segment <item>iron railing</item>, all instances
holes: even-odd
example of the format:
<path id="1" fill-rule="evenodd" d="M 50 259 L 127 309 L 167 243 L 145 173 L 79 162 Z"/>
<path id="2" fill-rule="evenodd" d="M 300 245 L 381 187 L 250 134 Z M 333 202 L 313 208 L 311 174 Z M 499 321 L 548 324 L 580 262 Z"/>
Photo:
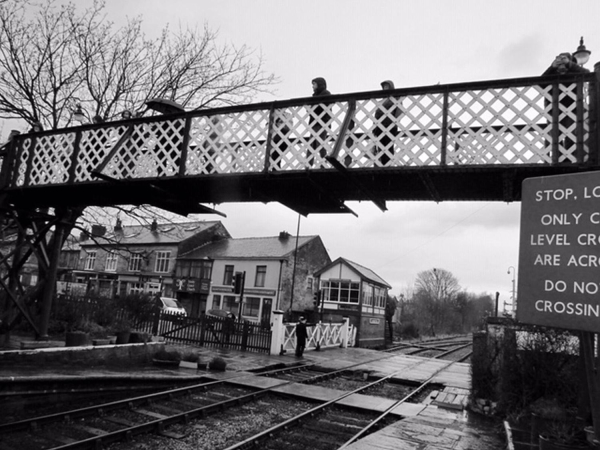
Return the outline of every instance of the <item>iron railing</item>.
<path id="1" fill-rule="evenodd" d="M 539 77 L 444 85 L 307 98 L 144 118 L 17 136 L 3 158 L 3 185 L 12 188 L 122 180 L 301 171 L 308 169 L 332 170 L 336 164 L 355 170 L 396 167 L 572 164 L 571 165 L 597 164 L 598 140 L 595 131 L 598 99 L 596 75 L 592 73 L 555 77 Z M 397 118 L 394 109 L 399 108 L 401 112 Z"/>

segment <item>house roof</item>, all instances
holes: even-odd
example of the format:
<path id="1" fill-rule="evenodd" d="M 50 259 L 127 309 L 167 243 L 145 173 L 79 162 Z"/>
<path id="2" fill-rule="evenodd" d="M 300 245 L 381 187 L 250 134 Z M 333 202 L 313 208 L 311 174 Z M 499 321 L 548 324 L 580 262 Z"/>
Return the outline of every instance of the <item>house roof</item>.
<path id="1" fill-rule="evenodd" d="M 178 259 L 200 259 L 207 257 L 214 259 L 277 259 L 282 258 L 295 250 L 296 246 L 296 237 L 288 235 L 283 237 L 230 238 L 208 243 L 198 248 L 184 254 L 180 255 Z M 319 239 L 319 236 L 300 236 L 298 239 L 298 249 L 315 239 Z"/>
<path id="2" fill-rule="evenodd" d="M 99 237 L 92 238 L 81 242 L 81 246 L 92 245 L 120 245 L 165 244 L 177 244 L 187 239 L 220 223 L 220 221 L 197 221 L 194 222 L 156 224 L 156 231 L 152 231 L 150 225 L 123 225 L 120 230 L 115 231 L 114 229 Z"/>
<path id="3" fill-rule="evenodd" d="M 391 289 L 391 286 L 384 280 L 380 277 L 372 270 L 359 264 L 342 257 L 340 257 L 334 261 L 330 264 L 316 272 L 315 271 L 315 275 L 319 275 L 327 270 L 332 267 L 338 264 L 345 264 L 353 270 L 363 278 Z"/>

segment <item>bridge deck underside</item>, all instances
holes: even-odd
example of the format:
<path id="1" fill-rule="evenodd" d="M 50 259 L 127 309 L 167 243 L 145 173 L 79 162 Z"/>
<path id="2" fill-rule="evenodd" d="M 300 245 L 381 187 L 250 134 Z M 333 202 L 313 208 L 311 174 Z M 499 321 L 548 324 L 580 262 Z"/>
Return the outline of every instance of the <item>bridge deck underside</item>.
<path id="1" fill-rule="evenodd" d="M 304 215 L 312 213 L 347 213 L 351 211 L 344 205 L 344 201 L 371 201 L 383 203 L 387 200 L 396 201 L 520 201 L 522 180 L 529 177 L 564 174 L 593 169 L 589 167 L 580 169 L 573 165 L 539 166 L 507 166 L 495 165 L 487 167 L 465 168 L 445 168 L 441 167 L 405 168 L 371 171 L 335 170 L 303 171 L 282 173 L 160 178 L 79 183 L 75 185 L 58 185 L 9 191 L 7 200 L 17 208 L 48 207 L 106 206 L 118 204 L 153 204 L 184 215 L 195 213 L 207 212 L 199 203 L 216 204 L 232 202 L 278 202 Z"/>

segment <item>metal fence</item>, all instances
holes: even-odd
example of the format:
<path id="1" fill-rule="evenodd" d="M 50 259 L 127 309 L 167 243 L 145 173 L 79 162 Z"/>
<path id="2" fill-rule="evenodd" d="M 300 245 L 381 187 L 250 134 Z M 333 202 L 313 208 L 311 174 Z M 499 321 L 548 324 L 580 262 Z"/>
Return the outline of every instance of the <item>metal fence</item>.
<path id="1" fill-rule="evenodd" d="M 200 317 L 189 317 L 173 314 L 161 313 L 157 326 L 153 334 L 164 337 L 166 342 L 194 345 L 205 347 L 211 347 L 226 348 L 244 351 L 250 351 L 264 353 L 269 353 L 271 340 L 271 329 L 248 321 L 230 321 L 225 318 L 204 315 Z"/>
<path id="2" fill-rule="evenodd" d="M 66 296 L 58 296 L 53 303 L 53 309 L 54 319 L 63 322 L 68 329 L 86 322 L 91 323 L 105 324 L 109 328 L 117 323 L 125 321 L 132 330 L 147 333 L 154 336 L 163 336 L 166 342 L 193 345 L 205 347 L 216 347 L 266 353 L 270 352 L 271 336 L 271 329 L 262 325 L 246 321 L 235 321 L 229 322 L 224 318 L 211 316 L 189 317 L 178 314 L 172 314 L 158 311 L 151 302 L 147 307 L 141 307 L 134 313 L 123 308 L 119 308 L 118 304 L 111 300 L 92 297 Z"/>

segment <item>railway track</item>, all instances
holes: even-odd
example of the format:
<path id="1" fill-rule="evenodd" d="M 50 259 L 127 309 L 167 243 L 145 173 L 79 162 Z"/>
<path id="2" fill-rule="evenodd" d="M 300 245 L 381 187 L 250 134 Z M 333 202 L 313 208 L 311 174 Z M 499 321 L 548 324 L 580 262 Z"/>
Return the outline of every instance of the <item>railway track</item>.
<path id="1" fill-rule="evenodd" d="M 464 362 L 470 359 L 472 352 L 472 337 L 456 336 L 456 337 L 433 339 L 423 341 L 403 343 L 397 344 L 383 351 L 390 353 L 396 353 L 410 355 L 414 355 L 431 358 L 450 360 L 460 362 Z"/>
<path id="2" fill-rule="evenodd" d="M 234 385 L 231 380 L 214 381 L 43 416 L 0 425 L 0 449 L 39 450 L 88 449 L 108 448 L 113 444 L 118 448 L 129 448 L 127 442 L 142 435 L 152 434 L 181 441 L 191 429 L 196 429 L 209 418 L 233 415 L 242 408 L 268 412 L 278 401 L 281 405 L 281 394 L 273 392 L 273 387 L 259 389 Z M 288 415 L 274 418 L 276 425 L 266 424 L 265 430 L 237 437 L 235 443 L 227 441 L 228 448 L 294 449 L 299 448 L 323 449 L 336 448 L 368 430 L 372 431 L 397 419 L 388 414 L 381 416 L 367 410 L 349 409 L 339 405 L 342 400 L 355 393 L 374 395 L 381 393 L 387 398 L 398 398 L 394 407 L 415 397 L 426 390 L 430 380 L 417 387 L 401 390 L 395 396 L 390 394 L 391 380 L 398 372 L 372 382 L 360 372 L 352 372 L 352 365 L 339 371 L 319 372 L 312 363 L 255 374 L 281 380 L 277 387 L 293 383 L 312 384 L 336 388 L 344 393 L 333 400 L 315 406 L 308 402 L 296 400 Z M 343 387 L 327 384 L 343 381 Z M 455 361 L 449 361 L 440 371 L 452 365 Z M 426 363 L 427 359 L 415 363 L 413 367 Z"/>
<path id="3" fill-rule="evenodd" d="M 397 420 L 391 413 L 394 409 L 418 395 L 431 383 L 435 376 L 452 366 L 457 361 L 449 361 L 428 379 L 412 389 L 402 398 L 396 401 L 381 414 L 372 412 L 345 408 L 340 405 L 341 401 L 354 394 L 367 393 L 376 386 L 387 381 L 401 372 L 396 372 L 344 394 L 334 399 L 312 408 L 266 430 L 261 431 L 225 449 L 228 450 L 248 450 L 252 449 L 271 450 L 287 449 L 292 450 L 325 450 L 342 449 L 361 438 Z M 422 361 L 414 364 L 412 368 L 426 362 Z"/>

